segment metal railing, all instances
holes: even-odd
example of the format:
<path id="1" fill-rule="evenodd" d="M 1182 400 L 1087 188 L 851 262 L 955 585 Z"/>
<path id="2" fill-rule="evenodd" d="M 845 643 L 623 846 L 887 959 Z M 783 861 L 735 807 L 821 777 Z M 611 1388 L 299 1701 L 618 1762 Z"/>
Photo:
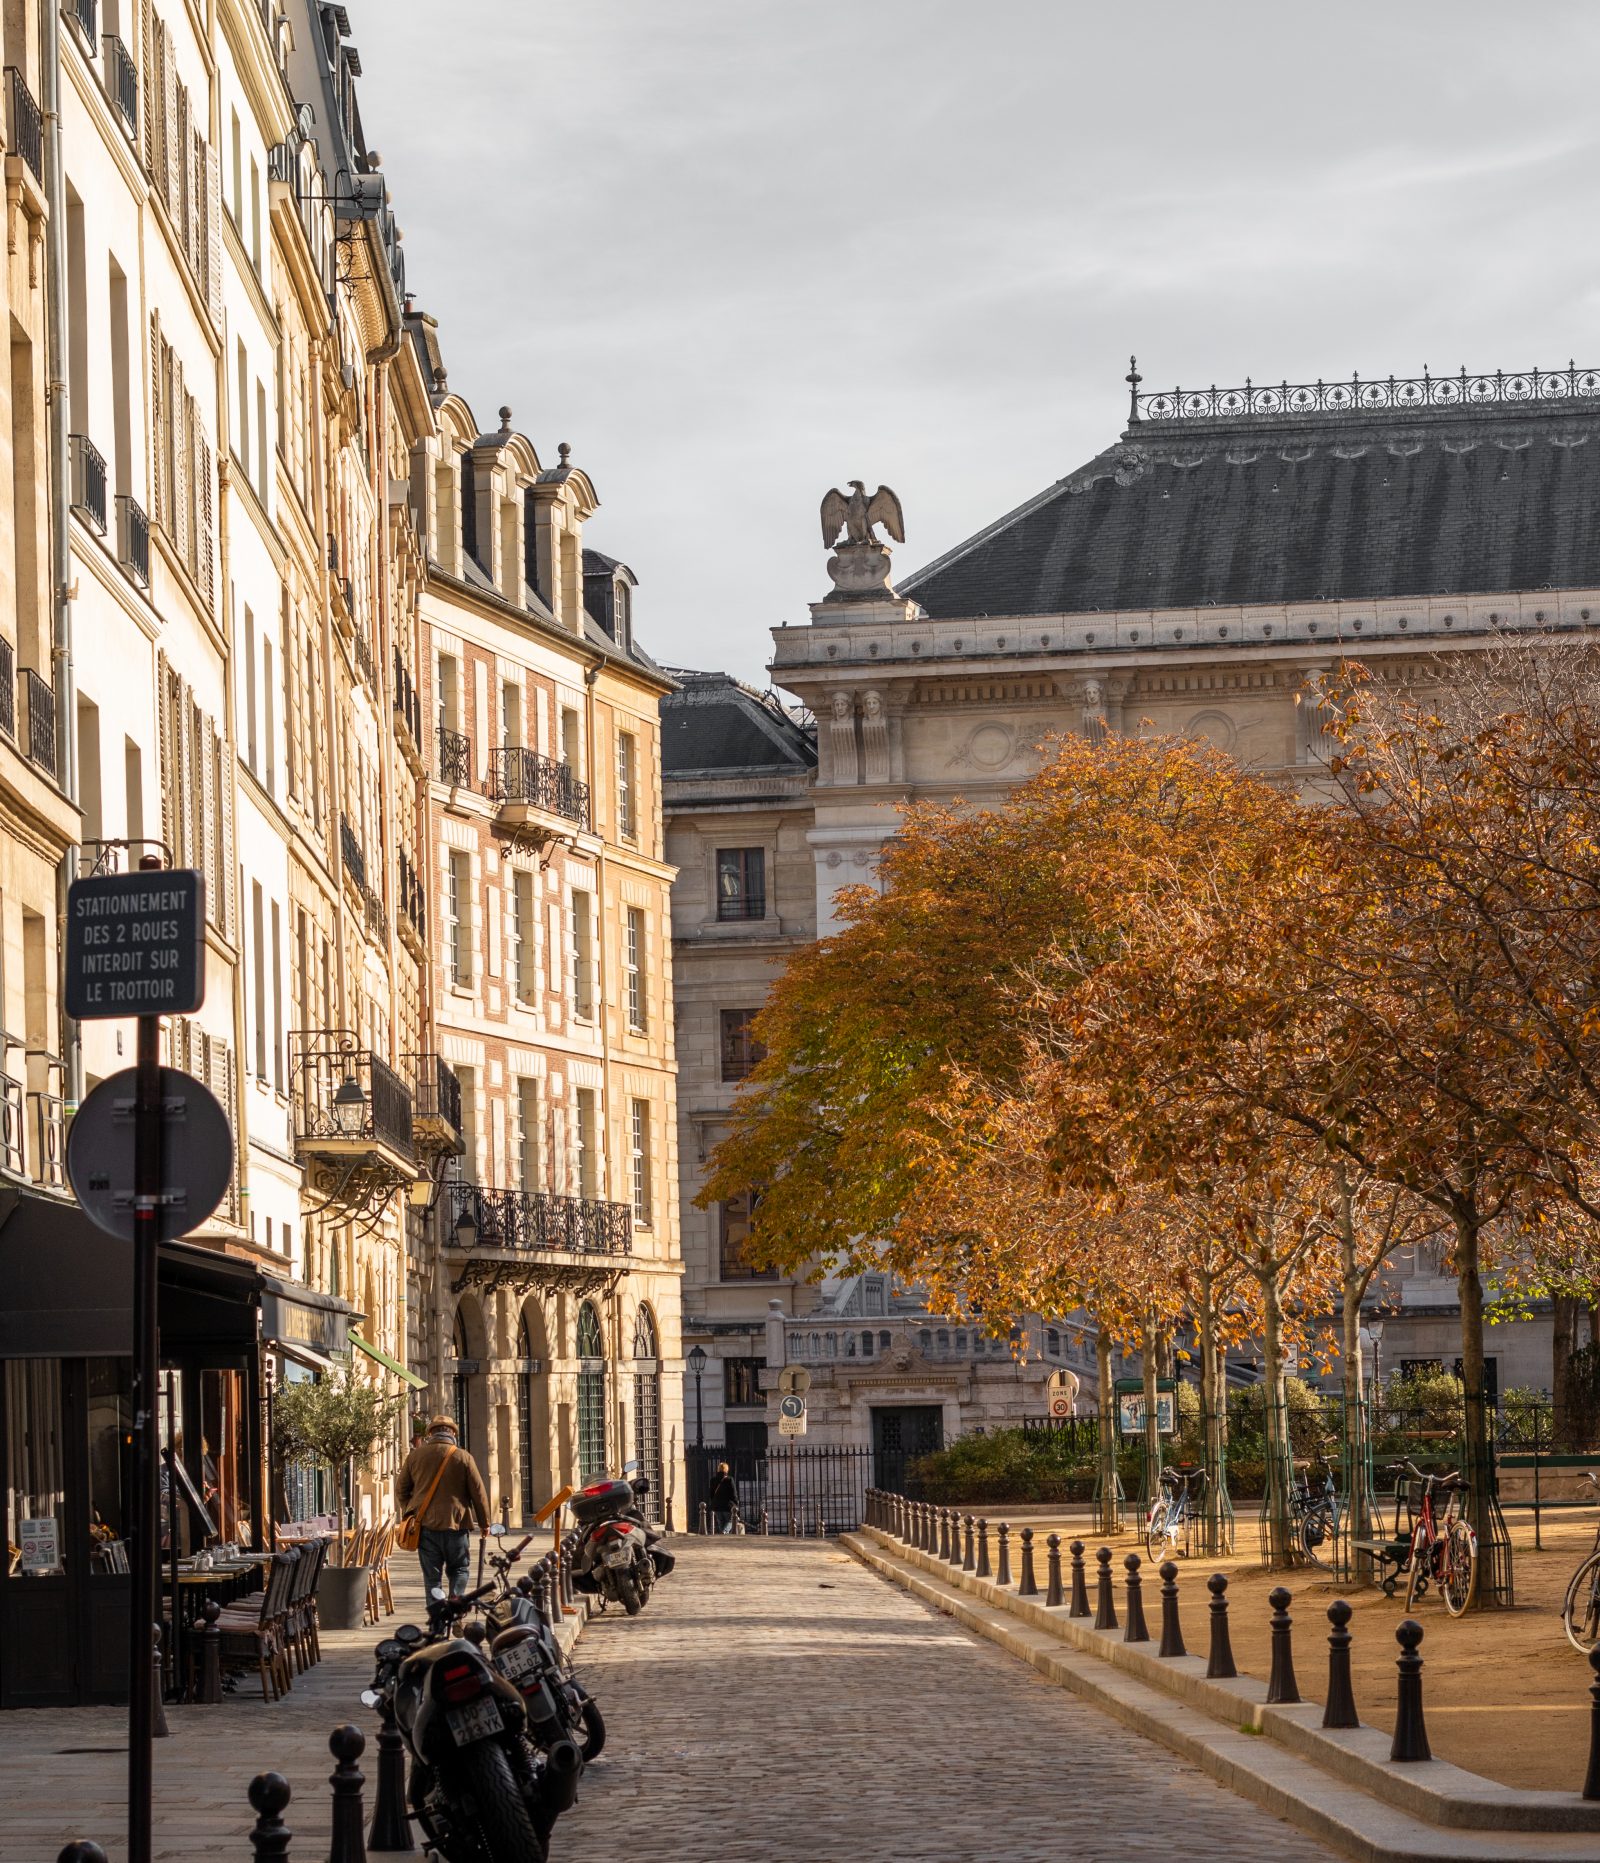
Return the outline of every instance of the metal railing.
<path id="1" fill-rule="evenodd" d="M 88 518 L 103 535 L 107 527 L 108 507 L 108 473 L 105 459 L 86 434 L 69 435 L 72 507 Z"/>
<path id="2" fill-rule="evenodd" d="M 7 1075 L 0 1075 L 0 1164 L 17 1176 L 25 1173 L 25 1151 L 24 1086 Z"/>
<path id="3" fill-rule="evenodd" d="M 148 590 L 150 581 L 150 528 L 148 515 L 130 494 L 122 493 L 116 496 L 117 536 L 117 554 L 119 563 L 129 575 Z"/>
<path id="4" fill-rule="evenodd" d="M 426 890 L 417 871 L 403 848 L 398 855 L 397 867 L 400 910 L 420 940 L 426 940 Z"/>
<path id="5" fill-rule="evenodd" d="M 24 669 L 22 676 L 28 716 L 28 754 L 31 760 L 51 776 L 56 776 L 58 766 L 56 700 L 52 687 L 34 669 Z"/>
<path id="6" fill-rule="evenodd" d="M 508 746 L 491 751 L 485 791 L 493 799 L 505 804 L 525 804 L 541 808 L 586 827 L 589 820 L 589 788 L 565 764 L 532 749 Z"/>
<path id="7" fill-rule="evenodd" d="M 91 52 L 98 34 L 98 0 L 64 0 L 63 11 L 80 29 Z"/>
<path id="8" fill-rule="evenodd" d="M 16 737 L 15 650 L 10 640 L 0 636 L 0 730 L 15 743 Z"/>
<path id="9" fill-rule="evenodd" d="M 382 897 L 373 886 L 364 883 L 361 888 L 366 928 L 380 943 L 387 937 L 387 918 Z"/>
<path id="10" fill-rule="evenodd" d="M 139 86 L 137 69 L 127 47 L 118 35 L 108 32 L 103 38 L 104 72 L 105 87 L 123 120 L 125 128 L 130 137 L 137 137 L 139 128 Z"/>
<path id="11" fill-rule="evenodd" d="M 579 1254 L 622 1255 L 630 1252 L 634 1225 L 631 1205 L 543 1192 L 488 1188 L 460 1183 L 447 1183 L 446 1245 L 470 1250 L 480 1248 L 520 1251 L 559 1251 Z M 467 1241 L 457 1228 L 465 1212 L 477 1234 Z"/>
<path id="12" fill-rule="evenodd" d="M 866 1492 L 872 1487 L 904 1483 L 907 1457 L 855 1444 L 774 1444 L 759 1451 L 701 1443 L 685 1447 L 689 1531 L 714 1534 L 729 1526 L 748 1533 L 818 1538 L 858 1529 L 864 1522 Z M 718 1516 L 709 1503 L 723 1463 L 727 1463 L 735 1494 L 735 1511 Z"/>
<path id="13" fill-rule="evenodd" d="M 27 1095 L 34 1108 L 34 1127 L 36 1146 L 37 1181 L 44 1187 L 63 1190 L 66 1185 L 65 1160 L 65 1101 L 59 1094 L 39 1089 Z"/>
<path id="14" fill-rule="evenodd" d="M 364 894 L 367 889 L 367 874 L 364 853 L 349 818 L 341 813 L 339 828 L 342 865 L 351 875 L 360 891 Z"/>
<path id="15" fill-rule="evenodd" d="M 1368 411 L 1556 402 L 1600 399 L 1600 371 L 1569 366 L 1564 370 L 1470 374 L 1463 368 L 1456 375 L 1378 378 L 1364 382 L 1359 376 L 1333 382 L 1256 384 L 1248 378 L 1243 388 L 1177 389 L 1138 394 L 1136 371 L 1130 379 L 1134 382 L 1133 421 L 1179 421 L 1310 414 L 1359 415 Z"/>
<path id="16" fill-rule="evenodd" d="M 462 1131 L 462 1092 L 459 1079 L 441 1057 L 433 1053 L 421 1053 L 405 1057 L 411 1068 L 413 1083 L 413 1115 L 415 1121 L 434 1120 L 443 1123 L 459 1136 Z"/>
<path id="17" fill-rule="evenodd" d="M 413 1157 L 412 1095 L 398 1075 L 375 1054 L 361 1046 L 352 1031 L 293 1031 L 290 1036 L 295 1141 L 301 1148 L 314 1150 L 327 1141 L 363 1140 L 383 1145 L 407 1158 Z"/>
<path id="18" fill-rule="evenodd" d="M 440 724 L 437 731 L 439 781 L 454 786 L 470 786 L 472 782 L 472 761 L 471 740 L 466 734 Z"/>
<path id="19" fill-rule="evenodd" d="M 393 683 L 393 707 L 399 719 L 405 726 L 416 749 L 420 752 L 423 742 L 422 715 L 421 702 L 411 675 L 398 648 L 393 651 L 394 678 Z"/>
<path id="20" fill-rule="evenodd" d="M 8 150 L 22 157 L 37 178 L 42 184 L 43 122 L 40 107 L 29 89 L 19 67 L 7 66 L 4 73 L 6 80 L 6 145 Z"/>
<path id="21" fill-rule="evenodd" d="M 371 645 L 361 627 L 355 626 L 352 637 L 354 653 L 358 669 L 371 691 L 377 693 L 378 685 L 376 665 Z"/>

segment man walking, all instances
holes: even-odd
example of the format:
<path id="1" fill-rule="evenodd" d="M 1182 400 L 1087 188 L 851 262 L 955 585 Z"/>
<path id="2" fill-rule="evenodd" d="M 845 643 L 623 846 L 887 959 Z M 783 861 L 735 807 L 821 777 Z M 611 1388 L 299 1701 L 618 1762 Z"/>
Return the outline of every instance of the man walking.
<path id="1" fill-rule="evenodd" d="M 464 1596 L 471 1584 L 469 1524 L 475 1517 L 480 1537 L 489 1531 L 489 1505 L 486 1489 L 473 1457 L 458 1443 L 456 1425 L 448 1416 L 433 1417 L 425 1437 L 412 1449 L 396 1480 L 396 1499 L 401 1514 L 417 1513 L 421 1529 L 418 1550 L 427 1596 L 431 1604 L 435 1588 L 447 1579 L 450 1596 Z"/>
<path id="2" fill-rule="evenodd" d="M 728 1463 L 724 1461 L 719 1463 L 708 1497 L 710 1509 L 715 1522 L 714 1531 L 722 1535 L 732 1535 L 734 1528 L 734 1521 L 737 1511 L 737 1491 Z"/>

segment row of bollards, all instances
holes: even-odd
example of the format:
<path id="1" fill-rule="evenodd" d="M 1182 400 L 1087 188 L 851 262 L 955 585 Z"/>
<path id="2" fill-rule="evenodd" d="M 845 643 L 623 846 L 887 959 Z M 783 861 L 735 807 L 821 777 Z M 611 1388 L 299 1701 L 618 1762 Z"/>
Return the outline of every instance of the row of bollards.
<path id="1" fill-rule="evenodd" d="M 993 1526 L 997 1562 L 991 1568 L 989 1520 L 875 1490 L 867 1495 L 866 1524 L 1000 1586 L 1011 1586 L 1011 1525 L 1003 1520 Z M 1096 1550 L 1095 1599 L 1090 1607 L 1085 1542 L 1075 1539 L 1068 1544 L 1069 1577 L 1064 1577 L 1060 1535 L 1048 1534 L 1045 1608 L 1064 1608 L 1069 1618 L 1090 1619 L 1095 1630 L 1122 1631 L 1123 1643 L 1152 1641 L 1145 1613 L 1141 1557 L 1133 1552 L 1124 1557 L 1123 1612 L 1119 1619 L 1111 1547 Z M 1389 1758 L 1398 1763 L 1431 1759 L 1423 1706 L 1423 1626 L 1408 1618 L 1398 1626 L 1396 1718 Z M 1328 1683 L 1321 1725 L 1329 1730 L 1359 1726 L 1351 1670 L 1351 1604 L 1340 1598 L 1328 1607 Z M 1291 1705 L 1301 1701 L 1294 1665 L 1290 1592 L 1280 1585 L 1269 1594 L 1270 1662 L 1266 1703 Z M 1239 1676 L 1231 1646 L 1227 1575 L 1217 1572 L 1205 1580 L 1210 1597 L 1206 1679 L 1225 1680 Z M 1159 1659 L 1187 1656 L 1179 1611 L 1178 1566 L 1170 1560 L 1161 1566 Z M 1590 1651 L 1591 1742 L 1583 1799 L 1600 1800 L 1600 1649 Z M 1037 1597 L 1033 1528 L 1021 1527 L 1017 1596 Z"/>

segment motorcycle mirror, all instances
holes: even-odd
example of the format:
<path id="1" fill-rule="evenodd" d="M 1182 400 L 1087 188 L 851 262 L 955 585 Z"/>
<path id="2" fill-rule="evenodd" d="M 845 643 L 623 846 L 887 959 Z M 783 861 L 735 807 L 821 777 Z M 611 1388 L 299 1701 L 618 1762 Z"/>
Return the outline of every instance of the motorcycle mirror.
<path id="1" fill-rule="evenodd" d="M 424 1637 L 424 1632 L 417 1626 L 410 1624 L 403 1624 L 397 1628 L 394 1640 L 404 1645 L 420 1642 Z"/>
<path id="2" fill-rule="evenodd" d="M 371 1709 L 380 1705 L 381 1697 L 377 1692 L 369 1688 L 363 1691 L 360 1698 L 363 1704 Z"/>
<path id="3" fill-rule="evenodd" d="M 650 1483 L 648 1478 L 641 1476 L 633 1479 L 630 1484 L 632 1491 L 640 1496 L 650 1492 Z"/>
<path id="4" fill-rule="evenodd" d="M 442 1601 L 447 1600 L 450 1595 L 447 1589 L 443 1585 L 434 1587 L 431 1594 L 434 1599 Z"/>
<path id="5" fill-rule="evenodd" d="M 500 1538 L 506 1536 L 507 1530 L 504 1524 L 498 1522 L 490 1527 L 489 1532 L 491 1537 Z"/>

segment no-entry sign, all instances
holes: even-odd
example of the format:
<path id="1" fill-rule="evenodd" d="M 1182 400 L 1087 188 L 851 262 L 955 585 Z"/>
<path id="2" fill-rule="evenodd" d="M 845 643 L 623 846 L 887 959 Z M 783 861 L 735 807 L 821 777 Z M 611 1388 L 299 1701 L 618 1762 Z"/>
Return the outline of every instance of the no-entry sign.
<path id="1" fill-rule="evenodd" d="M 66 1011 L 77 1020 L 194 1013 L 204 998 L 204 880 L 195 870 L 151 870 L 79 880 L 69 888 L 66 957 Z"/>

